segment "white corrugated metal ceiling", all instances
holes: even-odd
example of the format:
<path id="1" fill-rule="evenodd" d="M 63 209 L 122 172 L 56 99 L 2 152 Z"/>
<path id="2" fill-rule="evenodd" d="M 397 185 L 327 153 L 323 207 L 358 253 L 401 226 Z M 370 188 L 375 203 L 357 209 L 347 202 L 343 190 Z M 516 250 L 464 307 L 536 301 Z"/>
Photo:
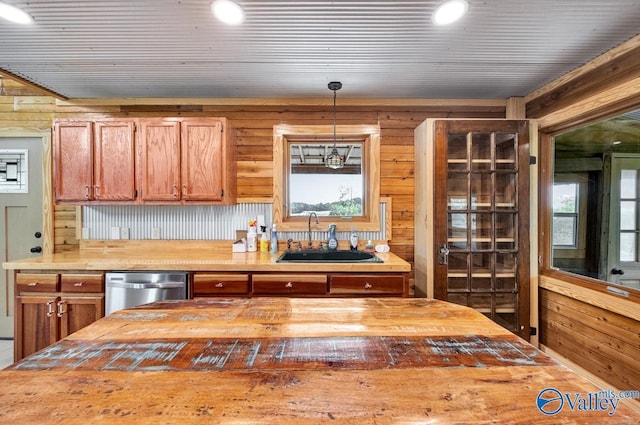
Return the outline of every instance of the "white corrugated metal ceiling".
<path id="1" fill-rule="evenodd" d="M 432 25 L 430 15 L 441 0 L 373 1 L 292 1 L 238 0 L 247 13 L 244 25 L 233 27 L 218 22 L 210 13 L 210 0 L 146 0 L 124 1 L 62 0 L 3 0 L 26 10 L 35 18 L 35 25 L 23 26 L 0 20 L 0 68 L 68 97 L 238 97 L 267 98 L 331 96 L 326 83 L 336 80 L 345 84 L 339 96 L 354 98 L 504 98 L 524 95 L 640 33 L 640 0 L 470 0 L 470 10 L 461 21 L 445 28 Z"/>

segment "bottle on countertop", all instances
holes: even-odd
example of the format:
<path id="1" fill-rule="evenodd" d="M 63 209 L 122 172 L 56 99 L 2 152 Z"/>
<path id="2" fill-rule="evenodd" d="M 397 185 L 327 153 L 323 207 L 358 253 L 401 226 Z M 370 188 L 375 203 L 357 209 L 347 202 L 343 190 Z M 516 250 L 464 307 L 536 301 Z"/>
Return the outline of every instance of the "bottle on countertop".
<path id="1" fill-rule="evenodd" d="M 247 234 L 247 251 L 250 252 L 256 252 L 257 250 L 257 236 L 256 225 L 255 220 L 251 220 L 249 223 L 249 228 Z"/>
<path id="2" fill-rule="evenodd" d="M 327 243 L 329 251 L 330 250 L 337 250 L 338 248 L 338 241 L 336 235 L 336 225 L 332 223 L 329 227 L 329 238 Z"/>
<path id="3" fill-rule="evenodd" d="M 358 236 L 356 232 L 355 227 L 352 227 L 351 229 L 350 244 L 350 249 L 354 251 L 358 249 Z"/>
<path id="4" fill-rule="evenodd" d="M 259 250 L 262 252 L 268 252 L 269 250 L 269 240 L 267 239 L 266 226 L 261 225 L 263 226 L 260 226 L 260 231 L 258 235 L 259 245 Z"/>
<path id="5" fill-rule="evenodd" d="M 277 236 L 276 225 L 275 222 L 272 226 L 271 235 L 271 247 L 270 249 L 271 253 L 277 253 L 278 251 L 278 241 Z"/>

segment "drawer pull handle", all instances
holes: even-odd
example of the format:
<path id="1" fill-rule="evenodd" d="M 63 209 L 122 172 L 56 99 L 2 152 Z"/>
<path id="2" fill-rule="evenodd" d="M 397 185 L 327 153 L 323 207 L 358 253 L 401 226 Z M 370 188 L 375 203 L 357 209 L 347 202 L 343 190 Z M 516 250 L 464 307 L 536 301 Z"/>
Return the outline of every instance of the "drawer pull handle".
<path id="1" fill-rule="evenodd" d="M 31 282 L 27 284 L 27 286 L 32 287 L 34 287 L 38 285 L 38 283 L 36 282 Z"/>
<path id="2" fill-rule="evenodd" d="M 369 282 L 366 282 L 364 286 L 365 289 L 371 289 L 373 288 L 373 284 L 372 286 Z"/>
<path id="3" fill-rule="evenodd" d="M 293 284 L 292 282 L 288 282 L 285 286 L 287 288 L 293 288 Z"/>
<path id="4" fill-rule="evenodd" d="M 84 284 L 84 282 L 78 282 L 73 285 L 76 287 L 82 287 Z"/>
<path id="5" fill-rule="evenodd" d="M 47 314 L 46 312 L 47 317 L 52 317 L 54 313 L 53 307 L 54 301 L 50 301 L 48 302 L 47 303 Z"/>
<path id="6" fill-rule="evenodd" d="M 224 283 L 222 282 L 220 282 L 216 284 L 215 287 L 218 288 L 222 288 L 224 287 Z"/>

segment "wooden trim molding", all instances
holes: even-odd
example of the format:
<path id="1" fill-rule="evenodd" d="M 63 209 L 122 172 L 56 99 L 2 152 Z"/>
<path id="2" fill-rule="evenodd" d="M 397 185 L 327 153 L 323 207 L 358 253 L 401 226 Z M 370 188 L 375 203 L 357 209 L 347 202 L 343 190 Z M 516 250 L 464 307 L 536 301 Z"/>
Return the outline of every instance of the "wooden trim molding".
<path id="1" fill-rule="evenodd" d="M 539 282 L 539 287 L 564 295 L 583 302 L 632 319 L 640 321 L 640 314 L 639 301 L 637 297 L 623 298 L 619 296 L 613 295 L 601 290 L 597 287 L 593 288 L 589 288 L 582 285 L 575 284 L 564 279 L 545 275 L 540 277 Z"/>
<path id="2" fill-rule="evenodd" d="M 560 78 L 544 88 L 525 96 L 527 118 L 541 118 L 593 96 L 634 80 L 640 77 L 640 35 L 609 51 L 564 77 Z"/>

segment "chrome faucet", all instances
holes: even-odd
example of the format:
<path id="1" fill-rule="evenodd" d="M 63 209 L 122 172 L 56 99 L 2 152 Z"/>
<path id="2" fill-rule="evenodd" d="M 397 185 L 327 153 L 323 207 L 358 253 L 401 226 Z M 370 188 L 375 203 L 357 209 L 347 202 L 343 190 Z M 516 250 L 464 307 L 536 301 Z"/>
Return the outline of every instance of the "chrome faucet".
<path id="1" fill-rule="evenodd" d="M 312 246 L 311 231 L 311 219 L 312 215 L 315 215 L 316 219 L 316 224 L 319 224 L 319 220 L 316 212 L 314 211 L 310 213 L 308 219 L 308 249 L 312 249 L 313 245 Z"/>

